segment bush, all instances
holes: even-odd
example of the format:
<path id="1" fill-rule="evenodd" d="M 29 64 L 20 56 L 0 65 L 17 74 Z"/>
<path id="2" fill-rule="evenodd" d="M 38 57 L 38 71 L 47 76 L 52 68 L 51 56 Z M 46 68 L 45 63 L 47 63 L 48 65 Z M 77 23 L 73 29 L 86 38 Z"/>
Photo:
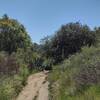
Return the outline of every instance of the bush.
<path id="1" fill-rule="evenodd" d="M 100 48 L 88 48 L 90 49 L 84 48 L 82 53 L 80 55 L 80 59 L 83 60 L 84 60 L 84 65 L 81 60 L 81 65 L 79 70 L 75 76 L 74 75 L 75 84 L 76 82 L 76 87 L 81 88 L 85 86 L 85 87 L 90 86 L 95 84 L 99 84 L 100 82 Z"/>
<path id="2" fill-rule="evenodd" d="M 5 14 L 3 18 L 0 18 L 0 51 L 5 51 L 9 53 L 10 54 L 17 51 L 18 48 L 22 48 L 24 49 L 30 46 L 31 46 L 32 43 L 30 38 L 26 31 L 25 27 L 16 20 L 14 19 L 9 18 L 6 14 L 6 18 L 5 16 Z"/>
<path id="3" fill-rule="evenodd" d="M 0 74 L 7 74 L 12 75 L 13 74 L 17 74 L 19 69 L 19 63 L 18 63 L 16 58 L 15 55 L 16 54 L 9 55 L 5 52 L 0 52 Z"/>
<path id="4" fill-rule="evenodd" d="M 9 78 L 7 75 L 6 77 L 2 77 L 2 79 L 0 81 L 0 100 L 9 100 L 13 99 L 18 95 L 19 91 L 18 90 L 20 86 L 20 91 L 22 89 L 22 85 L 20 80 L 19 80 L 14 77 L 9 76 Z"/>
<path id="5" fill-rule="evenodd" d="M 29 74 L 29 70 L 27 66 L 25 65 L 23 65 L 20 67 L 19 74 L 20 79 L 21 77 L 22 85 L 26 85 L 26 81 Z"/>
<path id="6" fill-rule="evenodd" d="M 24 62 L 18 59 L 15 53 L 13 53 L 10 55 L 5 52 L 0 52 L 0 100 L 11 100 L 15 98 L 19 93 L 21 90 L 23 86 L 24 85 L 26 84 L 26 80 L 29 74 L 29 71 L 27 65 L 24 64 Z"/>
<path id="7" fill-rule="evenodd" d="M 12 100 L 16 98 L 16 95 L 17 97 L 19 93 L 22 89 L 25 84 L 26 86 L 26 81 L 29 74 L 29 72 L 27 66 L 23 65 L 20 69 L 19 74 L 13 75 L 15 76 L 9 76 L 7 75 L 3 76 L 5 75 L 1 76 L 0 83 L 0 100 Z"/>
<path id="8" fill-rule="evenodd" d="M 79 51 L 80 51 L 83 46 L 87 46 L 89 47 L 95 44 L 96 38 L 95 34 L 96 35 L 87 25 L 83 25 L 78 22 L 74 23 L 69 23 L 65 25 L 62 25 L 60 29 L 55 33 L 55 35 L 49 38 L 49 37 L 43 39 L 42 46 L 43 44 L 43 57 L 45 54 L 48 59 L 49 57 L 53 58 L 56 64 L 61 62 L 62 61 L 66 58 L 68 58 L 68 56 L 73 54 Z"/>
<path id="9" fill-rule="evenodd" d="M 85 47 L 83 49 L 82 47 L 82 51 L 83 52 L 77 53 L 74 55 L 73 55 L 63 62 L 63 63 L 53 67 L 53 71 L 50 73 L 48 78 L 50 82 L 50 96 L 51 100 L 84 100 L 92 100 L 93 97 L 93 100 L 99 100 L 100 98 L 99 94 L 100 94 L 100 92 L 98 93 L 97 91 L 100 91 L 100 89 L 100 88 L 95 87 L 97 86 L 100 87 L 100 48 L 90 47 L 91 48 Z M 95 88 L 95 92 L 93 94 L 93 88 Z"/>
<path id="10" fill-rule="evenodd" d="M 46 59 L 48 60 L 44 60 L 42 67 L 43 65 L 43 69 L 48 70 L 52 70 L 53 61 L 50 59 Z"/>

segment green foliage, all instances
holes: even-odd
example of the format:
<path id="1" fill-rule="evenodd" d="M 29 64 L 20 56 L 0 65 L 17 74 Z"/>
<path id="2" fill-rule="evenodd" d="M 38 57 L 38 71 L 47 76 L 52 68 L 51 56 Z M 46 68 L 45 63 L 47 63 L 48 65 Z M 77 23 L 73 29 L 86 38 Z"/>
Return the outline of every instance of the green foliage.
<path id="1" fill-rule="evenodd" d="M 48 59 L 44 60 L 44 61 L 42 65 L 43 66 L 45 70 L 52 70 L 53 61 L 51 59 Z"/>
<path id="2" fill-rule="evenodd" d="M 96 27 L 95 29 L 94 27 L 94 31 L 96 35 L 96 45 L 97 47 L 100 46 L 100 27 Z"/>
<path id="3" fill-rule="evenodd" d="M 29 62 L 25 63 L 25 54 L 20 51 L 20 52 L 10 54 L 10 55 L 6 52 L 2 52 L 4 51 L 0 52 L 0 100 L 10 100 L 15 99 L 15 98 L 19 93 L 23 87 L 25 84 L 26 86 L 26 81 L 28 76 L 30 73 L 29 74 L 29 69 L 27 65 L 29 64 Z"/>
<path id="4" fill-rule="evenodd" d="M 0 76 L 2 74 L 6 74 L 13 75 L 18 73 L 19 67 L 19 63 L 18 63 L 14 53 L 10 55 L 9 55 L 5 52 L 0 52 Z"/>
<path id="5" fill-rule="evenodd" d="M 15 98 L 19 93 L 23 87 L 26 83 L 26 80 L 29 74 L 29 70 L 28 65 L 32 62 L 34 58 L 33 57 L 31 48 L 32 44 L 29 36 L 26 31 L 26 30 L 23 25 L 18 22 L 17 20 L 11 19 L 6 15 L 4 15 L 3 18 L 0 18 L 0 79 L 0 100 L 10 100 L 15 99 Z"/>
<path id="6" fill-rule="evenodd" d="M 28 76 L 29 76 L 29 70 L 27 66 L 26 65 L 22 65 L 19 70 L 19 76 L 20 76 L 22 81 L 22 85 L 26 85 L 26 81 Z"/>
<path id="7" fill-rule="evenodd" d="M 42 68 L 42 64 L 44 60 L 44 59 L 39 53 L 35 52 L 30 48 L 25 49 L 27 50 L 22 49 L 18 49 L 16 53 L 16 56 L 19 62 L 22 64 L 22 63 L 27 65 L 30 71 L 30 72 L 34 70 L 34 69 L 41 70 Z"/>
<path id="8" fill-rule="evenodd" d="M 27 66 L 23 65 L 23 67 L 22 65 L 19 72 L 20 73 L 13 76 L 11 76 L 5 75 L 1 76 L 0 83 L 0 100 L 12 100 L 16 98 L 16 95 L 17 97 L 20 91 L 21 91 L 23 87 L 26 83 L 26 80 L 29 74 L 29 72 Z"/>
<path id="9" fill-rule="evenodd" d="M 77 22 L 75 23 L 71 23 L 64 25 L 60 28 L 61 29 L 57 31 L 53 37 L 49 38 L 48 37 L 44 39 L 43 46 L 44 51 L 43 54 L 54 59 L 56 63 L 58 63 L 66 58 L 70 55 L 77 52 L 77 51 L 81 50 L 82 45 L 83 46 L 87 46 L 86 45 L 90 47 L 92 45 L 94 45 L 96 39 L 95 36 L 94 32 L 92 31 L 91 30 L 87 25 L 81 25 L 81 24 Z"/>
<path id="10" fill-rule="evenodd" d="M 17 20 L 11 19 L 6 15 L 5 14 L 3 18 L 0 18 L 0 51 L 5 51 L 9 53 L 16 52 L 17 49 L 20 48 L 26 48 L 30 46 L 31 45 L 31 41 L 30 38 L 27 33 L 26 30 L 23 25 L 18 22 Z"/>
<path id="11" fill-rule="evenodd" d="M 82 47 L 82 52 L 77 54 L 73 55 L 66 60 L 61 64 L 54 67 L 52 72 L 50 74 L 48 80 L 49 78 L 50 84 L 50 96 L 51 100 L 84 100 L 99 100 L 100 98 L 100 80 L 100 48 L 90 47 L 92 48 L 85 47 L 83 49 Z M 94 88 L 94 92 L 93 90 Z"/>
<path id="12" fill-rule="evenodd" d="M 26 80 L 29 74 L 32 73 L 42 70 L 46 69 L 47 70 L 51 70 L 48 79 L 50 82 L 49 88 L 50 90 L 50 100 L 99 100 L 100 98 L 100 48 L 92 47 L 91 46 L 96 44 L 96 46 L 100 46 L 100 27 L 96 28 L 92 31 L 87 25 L 83 25 L 77 22 L 75 23 L 71 23 L 64 25 L 56 32 L 54 36 L 42 39 L 41 44 L 33 43 L 33 45 L 29 36 L 26 31 L 25 27 L 16 20 L 9 18 L 6 14 L 1 18 L 0 19 L 0 100 L 13 100 L 18 95 L 22 88 L 26 83 Z M 55 64 L 59 64 L 60 65 L 52 66 Z M 83 46 L 88 46 L 83 48 L 82 49 Z"/>
<path id="13" fill-rule="evenodd" d="M 13 88 L 11 87 L 13 86 L 11 82 L 9 81 L 11 81 L 10 78 L 5 78 L 7 79 L 2 78 L 2 80 L 0 80 L 0 84 L 1 82 L 0 87 L 0 99 L 3 100 L 8 100 L 6 99 L 10 100 L 10 99 L 14 94 L 15 96 L 14 92 L 15 93 Z"/>

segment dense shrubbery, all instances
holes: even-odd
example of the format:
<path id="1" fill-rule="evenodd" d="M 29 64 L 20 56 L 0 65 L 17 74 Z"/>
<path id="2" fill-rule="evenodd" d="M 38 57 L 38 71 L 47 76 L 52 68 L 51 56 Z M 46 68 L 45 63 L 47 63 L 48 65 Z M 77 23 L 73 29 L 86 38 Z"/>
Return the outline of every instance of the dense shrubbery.
<path id="1" fill-rule="evenodd" d="M 44 61 L 42 65 L 45 70 L 52 70 L 52 67 L 53 63 L 52 59 L 48 59 L 44 60 Z"/>
<path id="2" fill-rule="evenodd" d="M 8 54 L 6 53 L 8 52 L 0 52 L 0 75 L 3 74 L 9 74 L 9 75 L 13 74 L 13 75 L 18 73 L 19 71 L 19 65 L 20 67 L 19 63 L 18 63 L 14 53 L 10 55 Z"/>
<path id="3" fill-rule="evenodd" d="M 45 52 L 47 52 L 46 54 L 50 57 L 57 61 L 59 64 L 60 65 L 53 66 L 53 69 L 49 75 L 48 80 L 49 78 L 50 84 L 49 88 L 50 90 L 50 100 L 92 100 L 99 100 L 100 98 L 100 56 L 100 47 L 99 49 L 100 43 L 100 28 L 95 28 L 92 32 L 91 29 L 90 30 L 88 26 L 81 25 L 78 23 L 69 23 L 61 28 L 61 30 L 59 30 L 53 38 L 49 39 L 47 38 L 45 41 L 46 45 L 45 49 L 48 45 L 49 49 L 48 47 Z M 62 60 L 64 60 L 63 62 L 59 63 Z M 66 57 L 69 59 L 65 60 Z M 91 47 L 93 45 L 96 47 Z M 83 47 L 83 46 L 87 46 L 88 47 Z M 51 46 L 52 48 L 49 47 Z M 51 54 L 54 53 L 53 55 Z M 76 55 L 75 53 L 76 51 Z"/>
<path id="4" fill-rule="evenodd" d="M 67 100 L 65 99 L 72 100 L 99 100 L 100 98 L 100 91 L 100 78 L 100 48 L 95 48 L 100 45 L 100 28 L 95 28 L 95 30 L 91 30 L 87 25 L 83 25 L 77 22 L 75 23 L 71 23 L 64 25 L 56 32 L 54 36 L 45 38 L 42 40 L 41 44 L 33 43 L 35 44 L 32 43 L 30 38 L 26 31 L 25 27 L 16 20 L 10 18 L 6 15 L 4 15 L 3 18 L 0 18 L 0 100 L 11 100 L 15 98 L 26 83 L 26 80 L 28 76 L 34 69 L 40 71 L 45 69 L 46 70 L 51 70 L 51 72 L 49 76 L 50 86 L 50 96 L 51 100 Z M 96 47 L 90 47 L 95 44 Z M 55 66 L 54 65 L 54 64 L 60 64 Z M 83 46 L 88 46 L 83 48 L 82 49 Z M 64 59 L 69 58 L 66 60 Z"/>
<path id="5" fill-rule="evenodd" d="M 94 37 L 96 37 L 94 32 L 86 25 L 83 25 L 77 22 L 75 23 L 71 23 L 64 25 L 60 28 L 61 29 L 57 31 L 54 36 L 50 38 L 48 37 L 46 38 L 42 41 L 43 45 L 44 52 L 42 53 L 48 57 L 50 57 L 54 59 L 55 63 L 59 63 L 70 55 L 79 51 L 80 51 L 82 46 L 86 46 L 86 45 L 90 47 L 90 46 L 95 44 L 96 38 Z"/>
<path id="6" fill-rule="evenodd" d="M 51 96 L 51 100 L 67 100 L 65 99 L 72 100 L 92 100 L 92 96 L 93 98 L 93 100 L 99 100 L 100 96 L 99 97 L 100 93 L 99 92 L 95 92 L 98 91 L 100 90 L 100 64 L 100 48 L 97 48 L 93 47 L 89 48 L 85 47 L 86 48 L 83 48 L 81 53 L 78 53 L 72 56 L 67 60 L 64 61 L 63 64 L 57 65 L 51 74 L 50 73 L 49 79 L 51 84 L 50 86 Z M 93 94 L 92 92 L 93 92 L 92 88 L 95 88 L 95 91 Z M 89 94 L 89 95 L 87 94 L 88 92 Z"/>
<path id="7" fill-rule="evenodd" d="M 26 31 L 26 30 L 23 25 L 18 22 L 17 20 L 11 19 L 6 15 L 4 15 L 3 18 L 0 18 L 0 51 L 5 51 L 11 54 L 12 52 L 16 52 L 18 48 L 24 48 L 24 49 L 30 46 L 31 45 L 31 41 L 29 36 Z"/>
<path id="8" fill-rule="evenodd" d="M 0 100 L 10 100 L 15 98 L 21 90 L 24 85 L 26 84 L 26 80 L 29 74 L 29 71 L 27 65 L 23 62 L 19 62 L 19 59 L 17 58 L 15 53 L 10 54 L 12 55 L 7 54 L 7 52 L 0 52 Z"/>
<path id="9" fill-rule="evenodd" d="M 26 84 L 26 80 L 30 72 L 29 71 L 29 65 L 32 61 L 33 60 L 32 57 L 34 56 L 31 56 L 32 52 L 31 48 L 32 44 L 30 38 L 27 33 L 23 25 L 18 22 L 17 20 L 11 19 L 6 15 L 2 17 L 4 18 L 0 18 L 0 100 L 11 100 L 15 98 L 21 90 L 24 85 Z"/>
<path id="10" fill-rule="evenodd" d="M 80 70 L 76 72 L 78 73 L 76 74 L 74 79 L 76 83 L 76 87 L 82 87 L 86 86 L 86 87 L 91 85 L 98 84 L 100 83 L 100 48 L 94 48 L 90 47 L 92 48 L 87 49 L 89 48 L 84 48 L 83 51 L 79 56 L 82 61 L 81 62 Z"/>
<path id="11" fill-rule="evenodd" d="M 20 74 L 14 74 L 13 76 L 11 75 L 5 75 L 7 74 L 3 75 L 0 75 L 0 100 L 12 100 L 16 98 L 16 97 L 22 89 L 25 84 L 26 84 L 26 80 L 29 74 L 29 72 L 26 66 L 24 65 L 20 68 L 19 73 Z"/>

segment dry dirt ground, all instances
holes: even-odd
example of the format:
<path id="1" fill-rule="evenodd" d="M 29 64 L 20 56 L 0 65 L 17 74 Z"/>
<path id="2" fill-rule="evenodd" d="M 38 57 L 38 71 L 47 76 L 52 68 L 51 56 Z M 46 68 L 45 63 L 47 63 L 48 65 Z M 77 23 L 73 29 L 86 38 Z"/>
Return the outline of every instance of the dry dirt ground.
<path id="1" fill-rule="evenodd" d="M 30 76 L 29 77 L 27 81 L 27 85 L 24 87 L 22 91 L 19 95 L 16 100 L 48 100 L 48 84 L 50 84 L 46 81 L 47 73 L 48 72 L 39 72 L 41 73 L 37 73 Z"/>

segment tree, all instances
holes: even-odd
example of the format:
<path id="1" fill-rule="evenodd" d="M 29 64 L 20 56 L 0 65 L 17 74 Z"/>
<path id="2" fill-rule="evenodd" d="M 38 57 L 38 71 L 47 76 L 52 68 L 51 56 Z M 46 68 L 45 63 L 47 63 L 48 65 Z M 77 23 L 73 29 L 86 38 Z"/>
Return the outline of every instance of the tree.
<path id="1" fill-rule="evenodd" d="M 11 19 L 6 15 L 4 15 L 3 18 L 0 18 L 0 51 L 7 51 L 10 55 L 12 52 L 16 52 L 18 48 L 24 48 L 24 49 L 30 46 L 31 44 L 31 40 L 29 36 L 26 31 L 25 27 L 16 20 L 12 19 Z"/>
<path id="2" fill-rule="evenodd" d="M 81 25 L 81 24 L 77 22 L 75 23 L 69 23 L 65 25 L 64 25 L 60 28 L 61 29 L 57 31 L 54 36 L 49 39 L 49 41 L 47 38 L 44 44 L 45 49 L 44 50 L 46 54 L 54 59 L 56 63 L 61 61 L 69 56 L 69 55 L 74 53 L 82 49 L 81 48 L 81 47 L 86 45 L 90 47 L 92 45 L 95 43 L 95 36 L 93 31 L 91 31 L 91 29 L 86 25 Z"/>
<path id="3" fill-rule="evenodd" d="M 96 27 L 95 26 L 94 31 L 96 35 L 96 43 L 99 47 L 100 43 L 100 27 Z"/>
<path id="4" fill-rule="evenodd" d="M 41 54 L 47 58 L 51 57 L 51 44 L 50 40 L 51 42 L 51 38 L 52 37 L 48 36 L 46 37 L 42 39 L 41 38 L 41 43 L 40 48 Z"/>

